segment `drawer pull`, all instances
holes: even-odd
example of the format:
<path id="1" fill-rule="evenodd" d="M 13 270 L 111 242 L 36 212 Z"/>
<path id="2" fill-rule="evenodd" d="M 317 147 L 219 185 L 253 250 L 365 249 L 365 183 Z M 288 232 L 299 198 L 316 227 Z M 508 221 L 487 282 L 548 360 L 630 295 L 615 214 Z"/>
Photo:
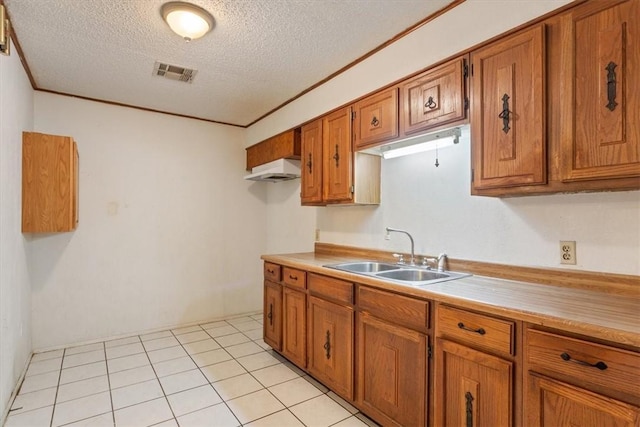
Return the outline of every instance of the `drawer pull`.
<path id="1" fill-rule="evenodd" d="M 292 280 L 296 280 L 297 282 L 298 278 L 298 277 L 293 275 L 289 275 L 289 278 Z"/>
<path id="2" fill-rule="evenodd" d="M 597 363 L 593 364 L 580 360 L 571 357 L 568 353 L 564 352 L 559 356 L 565 361 L 570 361 L 580 365 L 591 367 L 594 367 L 600 370 L 606 370 L 608 367 L 606 363 L 602 361 L 598 361 Z"/>
<path id="3" fill-rule="evenodd" d="M 326 353 L 326 358 L 329 359 L 330 359 L 331 356 L 330 355 L 331 346 L 330 341 L 330 332 L 328 329 L 326 332 L 326 339 L 325 343 L 323 347 L 325 349 Z"/>
<path id="4" fill-rule="evenodd" d="M 464 330 L 480 334 L 480 335 L 484 335 L 487 333 L 486 332 L 483 328 L 475 329 L 470 328 L 464 325 L 464 323 L 460 322 L 457 325 L 459 328 Z"/>

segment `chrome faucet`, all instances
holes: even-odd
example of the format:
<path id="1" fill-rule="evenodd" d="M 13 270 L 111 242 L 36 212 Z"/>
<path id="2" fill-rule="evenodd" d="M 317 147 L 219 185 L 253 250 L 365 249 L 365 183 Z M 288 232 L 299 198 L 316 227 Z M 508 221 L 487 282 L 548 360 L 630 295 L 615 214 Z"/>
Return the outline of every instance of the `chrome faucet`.
<path id="1" fill-rule="evenodd" d="M 410 260 L 409 265 L 415 265 L 414 241 L 412 237 L 409 232 L 403 230 L 386 227 L 386 238 L 389 239 L 389 233 L 392 232 L 397 232 L 406 234 L 409 238 L 411 243 L 411 256 Z"/>

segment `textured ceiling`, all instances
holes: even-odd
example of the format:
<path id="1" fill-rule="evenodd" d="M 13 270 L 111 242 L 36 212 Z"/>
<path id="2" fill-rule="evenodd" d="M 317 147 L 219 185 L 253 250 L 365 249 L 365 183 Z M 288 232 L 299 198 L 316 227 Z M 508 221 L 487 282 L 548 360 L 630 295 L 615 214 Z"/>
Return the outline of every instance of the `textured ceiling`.
<path id="1" fill-rule="evenodd" d="M 250 123 L 448 4 L 450 0 L 191 0 L 211 13 L 217 21 L 214 30 L 203 38 L 187 43 L 171 31 L 161 18 L 159 10 L 164 0 L 3 0 L 37 88 L 244 126 Z M 198 73 L 191 85 L 152 76 L 154 61 L 197 69 Z"/>

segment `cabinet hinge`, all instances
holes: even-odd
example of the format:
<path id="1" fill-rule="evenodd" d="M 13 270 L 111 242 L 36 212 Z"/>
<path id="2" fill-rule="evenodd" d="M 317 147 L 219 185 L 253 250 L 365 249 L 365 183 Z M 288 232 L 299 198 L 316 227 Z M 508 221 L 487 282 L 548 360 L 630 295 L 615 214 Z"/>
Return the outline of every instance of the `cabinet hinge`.
<path id="1" fill-rule="evenodd" d="M 353 194 L 355 192 L 355 188 L 353 184 L 350 188 L 350 192 Z"/>
<path id="2" fill-rule="evenodd" d="M 465 61 L 464 70 L 464 78 L 467 78 L 469 74 L 469 68 L 467 64 L 466 63 Z"/>
<path id="3" fill-rule="evenodd" d="M 474 66 L 475 65 L 471 64 L 471 76 L 475 75 L 474 74 Z"/>
<path id="4" fill-rule="evenodd" d="M 464 102 L 464 108 L 466 111 L 469 107 L 469 98 L 467 97 L 465 97 Z"/>
<path id="5" fill-rule="evenodd" d="M 351 119 L 354 120 L 355 120 L 356 116 L 356 111 L 352 111 L 351 114 Z"/>
<path id="6" fill-rule="evenodd" d="M 429 343 L 428 345 L 428 358 L 431 359 L 432 357 L 432 347 Z"/>

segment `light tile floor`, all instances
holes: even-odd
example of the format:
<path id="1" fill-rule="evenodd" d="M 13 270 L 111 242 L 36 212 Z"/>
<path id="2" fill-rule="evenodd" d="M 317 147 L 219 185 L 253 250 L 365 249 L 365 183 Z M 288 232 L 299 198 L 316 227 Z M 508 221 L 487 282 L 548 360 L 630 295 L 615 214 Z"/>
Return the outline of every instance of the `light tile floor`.
<path id="1" fill-rule="evenodd" d="M 370 419 L 276 353 L 262 339 L 262 315 L 253 315 L 182 328 L 36 354 L 32 358 L 19 394 L 13 403 L 4 427 L 25 426 L 31 427 L 82 426 L 179 426 L 183 427 L 270 426 L 356 427 L 377 426 Z"/>

